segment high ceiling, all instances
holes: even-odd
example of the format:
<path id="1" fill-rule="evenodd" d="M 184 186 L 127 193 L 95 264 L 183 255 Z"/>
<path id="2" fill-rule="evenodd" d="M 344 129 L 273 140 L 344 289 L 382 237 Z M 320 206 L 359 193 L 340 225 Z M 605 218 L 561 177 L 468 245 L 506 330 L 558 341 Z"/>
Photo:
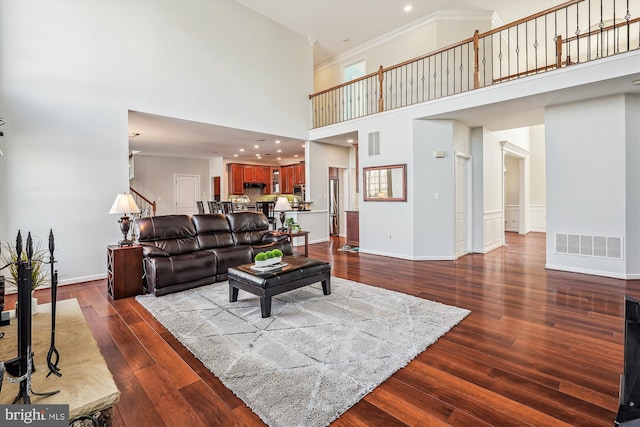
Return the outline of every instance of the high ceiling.
<path id="1" fill-rule="evenodd" d="M 348 52 L 369 41 L 382 37 L 395 29 L 422 19 L 438 10 L 495 11 L 501 21 L 507 23 L 559 4 L 559 0 L 306 0 L 235 0 L 239 3 L 302 35 L 314 40 L 314 64 L 321 64 Z M 200 158 L 219 157 L 235 159 L 240 162 L 259 162 L 267 164 L 287 164 L 304 157 L 303 141 L 242 130 L 193 122 L 132 111 L 129 115 L 129 136 L 140 134 L 130 139 L 130 149 L 153 155 Z M 404 12 L 405 5 L 412 5 L 411 11 Z M 282 141 L 276 148 L 275 140 Z M 240 147 L 245 148 L 245 152 L 239 152 Z M 258 160 L 256 154 L 261 154 L 262 158 Z M 259 149 L 252 148 L 257 144 Z M 277 149 L 283 150 L 280 154 Z"/>
<path id="2" fill-rule="evenodd" d="M 314 51 L 314 65 L 318 65 L 374 39 L 381 37 L 400 27 L 410 24 L 438 11 L 495 11 L 502 23 L 508 23 L 557 5 L 562 4 L 562 0 L 235 0 L 239 3 L 306 37 L 315 40 Z M 408 4 L 412 9 L 406 13 L 404 9 Z"/>

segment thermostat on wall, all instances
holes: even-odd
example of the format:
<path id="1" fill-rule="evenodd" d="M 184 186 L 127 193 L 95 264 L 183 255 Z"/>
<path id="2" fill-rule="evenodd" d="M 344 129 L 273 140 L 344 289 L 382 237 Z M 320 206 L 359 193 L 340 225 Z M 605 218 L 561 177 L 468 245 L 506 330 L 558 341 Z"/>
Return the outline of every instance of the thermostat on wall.
<path id="1" fill-rule="evenodd" d="M 445 151 L 434 151 L 434 158 L 444 158 L 445 156 Z"/>

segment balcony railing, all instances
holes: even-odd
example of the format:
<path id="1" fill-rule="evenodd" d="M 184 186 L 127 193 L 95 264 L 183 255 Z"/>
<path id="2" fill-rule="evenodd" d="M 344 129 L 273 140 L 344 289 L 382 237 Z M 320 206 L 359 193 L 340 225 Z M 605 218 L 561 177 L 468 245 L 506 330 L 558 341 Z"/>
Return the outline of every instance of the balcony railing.
<path id="1" fill-rule="evenodd" d="M 317 93 L 310 95 L 314 128 L 325 126 L 389 110 L 407 106 L 556 69 L 640 49 L 640 0 L 573 0 L 509 24 L 481 33 L 476 30 L 473 36 L 458 43 L 387 68 L 380 66 L 376 72 Z"/>

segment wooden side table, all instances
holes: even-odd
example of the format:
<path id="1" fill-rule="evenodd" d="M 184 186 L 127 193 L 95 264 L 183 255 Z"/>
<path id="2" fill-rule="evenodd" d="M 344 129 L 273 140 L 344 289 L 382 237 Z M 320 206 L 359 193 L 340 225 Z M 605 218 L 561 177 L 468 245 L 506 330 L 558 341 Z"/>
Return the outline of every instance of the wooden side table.
<path id="1" fill-rule="evenodd" d="M 128 246 L 109 245 L 107 248 L 107 266 L 108 294 L 113 300 L 143 294 L 143 285 L 142 246 L 138 245 Z"/>
<path id="2" fill-rule="evenodd" d="M 290 242 L 293 248 L 294 242 L 294 238 L 297 237 L 304 237 L 305 244 L 304 245 L 304 256 L 308 258 L 308 239 L 309 231 L 300 231 L 296 232 L 286 232 L 284 233 L 288 235 Z"/>

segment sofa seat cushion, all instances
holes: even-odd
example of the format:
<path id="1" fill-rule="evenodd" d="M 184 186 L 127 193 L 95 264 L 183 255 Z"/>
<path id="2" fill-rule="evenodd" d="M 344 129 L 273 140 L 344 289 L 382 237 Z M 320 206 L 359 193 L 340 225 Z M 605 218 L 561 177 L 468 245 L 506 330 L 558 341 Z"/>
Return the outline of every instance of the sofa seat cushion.
<path id="1" fill-rule="evenodd" d="M 233 246 L 211 249 L 208 252 L 215 254 L 216 260 L 216 271 L 217 275 L 226 274 L 229 267 L 237 266 L 238 265 L 252 263 L 253 261 L 253 252 L 251 247 L 246 245 L 238 245 L 240 246 L 233 245 Z"/>
<path id="2" fill-rule="evenodd" d="M 174 255 L 170 257 L 158 257 L 148 258 L 147 261 L 153 267 L 154 273 L 148 275 L 148 279 L 154 282 L 149 285 L 153 288 L 160 288 L 172 285 L 196 281 L 208 277 L 213 277 L 217 274 L 216 265 L 216 258 L 213 253 L 206 251 L 201 251 L 180 255 Z"/>

